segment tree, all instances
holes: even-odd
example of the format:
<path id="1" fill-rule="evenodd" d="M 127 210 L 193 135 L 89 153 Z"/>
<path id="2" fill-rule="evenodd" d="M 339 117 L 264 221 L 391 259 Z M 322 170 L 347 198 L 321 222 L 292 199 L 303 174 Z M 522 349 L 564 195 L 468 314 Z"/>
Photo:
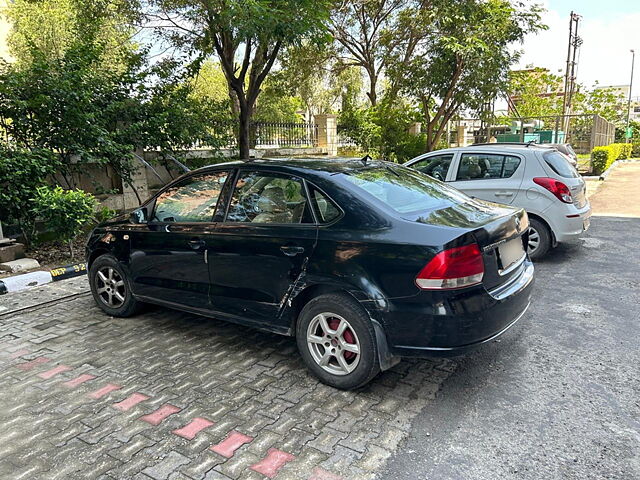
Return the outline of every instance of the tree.
<path id="1" fill-rule="evenodd" d="M 421 36 L 417 30 L 404 28 L 402 19 L 408 17 L 407 12 L 414 12 L 418 4 L 412 0 L 337 0 L 334 5 L 329 25 L 330 31 L 338 45 L 344 65 L 361 67 L 366 72 L 369 82 L 367 95 L 372 106 L 376 106 L 378 99 L 378 83 L 386 67 L 388 58 L 386 54 L 388 49 L 392 49 L 400 43 L 404 44 L 409 56 Z"/>
<path id="2" fill-rule="evenodd" d="M 12 26 L 8 39 L 10 50 L 17 62 L 24 65 L 33 61 L 32 53 L 36 51 L 48 59 L 61 59 L 68 48 L 77 42 L 78 37 L 85 35 L 85 30 L 91 30 L 90 35 L 100 39 L 104 44 L 102 63 L 113 65 L 121 62 L 134 48 L 129 39 L 134 33 L 130 26 L 132 19 L 131 11 L 127 7 L 127 0 L 15 0 L 8 3 L 4 13 Z"/>
<path id="3" fill-rule="evenodd" d="M 506 88 L 508 68 L 518 59 L 518 53 L 511 50 L 512 43 L 521 42 L 526 33 L 541 29 L 539 8 L 535 6 L 527 10 L 523 5 L 513 6 L 507 0 L 434 0 L 428 10 L 411 17 L 416 22 L 411 29 L 429 33 L 415 46 L 402 42 L 390 49 L 387 73 L 392 82 L 396 83 L 400 92 L 414 99 L 421 105 L 426 125 L 427 150 L 435 149 L 447 124 L 463 106 L 471 110 L 481 110 L 484 104 Z"/>
<path id="4" fill-rule="evenodd" d="M 551 73 L 547 70 L 542 68 L 531 68 L 523 70 L 511 71 L 508 77 L 508 84 L 506 91 L 516 106 L 518 116 L 525 117 L 556 116 L 562 114 L 563 104 L 564 79 L 560 76 Z"/>
<path id="5" fill-rule="evenodd" d="M 216 53 L 230 89 L 237 101 L 239 125 L 238 139 L 240 158 L 249 158 L 250 136 L 250 124 L 261 88 L 283 49 L 307 39 L 313 41 L 321 39 L 325 34 L 324 23 L 328 16 L 328 0 L 253 0 L 249 2 L 242 0 L 205 0 L 188 2 L 176 0 L 156 0 L 152 2 L 156 9 L 146 14 L 148 19 L 175 44 L 197 55 L 197 62 L 203 61 L 209 54 Z"/>

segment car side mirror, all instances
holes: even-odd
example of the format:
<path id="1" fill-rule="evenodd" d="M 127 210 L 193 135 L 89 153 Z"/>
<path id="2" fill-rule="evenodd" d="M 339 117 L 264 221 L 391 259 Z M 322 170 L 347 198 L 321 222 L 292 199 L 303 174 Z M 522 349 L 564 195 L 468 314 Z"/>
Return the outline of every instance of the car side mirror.
<path id="1" fill-rule="evenodd" d="M 130 217 L 130 221 L 135 224 L 142 224 L 147 223 L 148 219 L 147 218 L 147 210 L 145 207 L 141 207 L 131 212 Z"/>

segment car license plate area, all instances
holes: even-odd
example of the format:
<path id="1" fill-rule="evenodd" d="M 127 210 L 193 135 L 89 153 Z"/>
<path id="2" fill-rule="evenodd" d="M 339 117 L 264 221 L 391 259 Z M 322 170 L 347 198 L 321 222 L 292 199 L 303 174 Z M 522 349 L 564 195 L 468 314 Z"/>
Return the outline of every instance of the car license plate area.
<path id="1" fill-rule="evenodd" d="M 498 246 L 498 250 L 499 264 L 501 268 L 498 272 L 502 275 L 505 274 L 522 261 L 525 255 L 522 239 L 518 237 Z"/>

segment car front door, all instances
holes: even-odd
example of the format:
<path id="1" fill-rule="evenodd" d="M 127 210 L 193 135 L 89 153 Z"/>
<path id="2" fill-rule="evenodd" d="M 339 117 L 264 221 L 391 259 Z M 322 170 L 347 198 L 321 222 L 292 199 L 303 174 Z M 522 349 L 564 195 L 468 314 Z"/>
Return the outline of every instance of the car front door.
<path id="1" fill-rule="evenodd" d="M 207 263 L 207 252 L 214 230 L 213 216 L 224 185 L 229 175 L 227 170 L 193 175 L 171 186 L 159 194 L 153 203 L 149 221 L 143 228 L 131 233 L 131 244 L 130 265 L 133 292 L 139 296 L 170 303 L 201 309 L 209 309 L 209 271 Z"/>
<path id="2" fill-rule="evenodd" d="M 455 171 L 454 178 L 452 185 L 472 197 L 494 202 L 506 204 L 512 203 L 518 192 L 522 183 L 524 168 L 524 161 L 520 156 L 508 154 L 488 153 L 464 152 L 459 157 L 454 167 Z"/>
<path id="3" fill-rule="evenodd" d="M 437 154 L 432 154 L 418 160 L 410 165 L 410 167 L 428 175 L 438 180 L 445 181 L 452 179 L 449 174 L 450 168 L 454 158 L 454 153 L 439 153 Z"/>
<path id="4" fill-rule="evenodd" d="M 317 236 L 317 227 L 312 214 L 303 180 L 294 176 L 264 171 L 241 169 L 237 175 L 228 205 L 225 220 L 216 226 L 215 240 L 209 251 L 209 264 L 211 283 L 210 297 L 212 309 L 244 323 L 255 324 L 277 331 L 285 331 L 289 326 L 285 320 L 279 320 L 279 314 L 289 293 L 302 273 L 315 247 Z"/>

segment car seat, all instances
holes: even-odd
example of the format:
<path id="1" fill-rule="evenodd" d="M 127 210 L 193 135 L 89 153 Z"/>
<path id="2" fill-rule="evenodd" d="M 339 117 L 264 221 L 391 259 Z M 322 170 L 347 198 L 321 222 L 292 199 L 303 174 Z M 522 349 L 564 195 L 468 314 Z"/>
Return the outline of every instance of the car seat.
<path id="1" fill-rule="evenodd" d="M 278 186 L 274 186 L 265 188 L 256 203 L 257 208 L 262 212 L 251 221 L 255 223 L 292 223 L 292 213 L 288 208 L 284 192 L 282 188 Z"/>

